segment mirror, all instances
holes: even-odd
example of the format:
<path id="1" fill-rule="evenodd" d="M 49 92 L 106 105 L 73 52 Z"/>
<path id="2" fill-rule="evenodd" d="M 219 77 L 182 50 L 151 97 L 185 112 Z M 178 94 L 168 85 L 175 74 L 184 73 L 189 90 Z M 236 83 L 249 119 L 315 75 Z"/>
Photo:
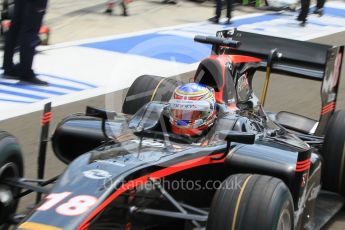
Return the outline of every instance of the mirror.
<path id="1" fill-rule="evenodd" d="M 103 119 L 115 119 L 113 118 L 117 115 L 116 112 L 112 111 L 108 111 L 104 109 L 88 106 L 87 105 L 85 115 L 88 116 L 95 117 Z"/>
<path id="2" fill-rule="evenodd" d="M 228 142 L 235 142 L 245 144 L 254 144 L 255 140 L 255 134 L 246 132 L 230 131 L 223 131 L 219 132 L 219 137 L 224 140 Z"/>

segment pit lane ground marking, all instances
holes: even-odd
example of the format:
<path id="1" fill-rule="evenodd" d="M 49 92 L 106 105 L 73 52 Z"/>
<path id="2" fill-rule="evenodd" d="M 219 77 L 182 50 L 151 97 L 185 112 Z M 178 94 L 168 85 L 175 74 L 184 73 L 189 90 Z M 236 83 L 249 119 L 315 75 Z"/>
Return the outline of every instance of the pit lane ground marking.
<path id="1" fill-rule="evenodd" d="M 53 84 L 46 88 L 30 86 L 25 87 L 4 79 L 0 83 L 0 120 L 2 120 L 40 110 L 46 101 L 53 101 L 53 105 L 56 106 L 96 96 L 123 89 L 129 87 L 136 77 L 143 74 L 159 75 L 167 77 L 188 72 L 196 69 L 199 61 L 210 53 L 210 46 L 193 42 L 192 37 L 196 34 L 214 35 L 217 30 L 229 29 L 234 26 L 242 30 L 253 32 L 302 40 L 307 40 L 345 31 L 345 3 L 339 2 L 328 2 L 325 11 L 325 15 L 320 18 L 314 15 L 309 15 L 307 27 L 301 28 L 295 20 L 297 13 L 267 13 L 253 14 L 234 18 L 232 25 L 216 25 L 205 22 L 155 29 L 134 33 L 96 39 L 65 43 L 51 46 L 41 49 L 42 53 L 36 57 L 35 68 L 38 72 L 47 73 L 39 77 Z M 69 76 L 62 79 L 58 76 Z M 60 80 L 59 84 L 55 82 Z"/>

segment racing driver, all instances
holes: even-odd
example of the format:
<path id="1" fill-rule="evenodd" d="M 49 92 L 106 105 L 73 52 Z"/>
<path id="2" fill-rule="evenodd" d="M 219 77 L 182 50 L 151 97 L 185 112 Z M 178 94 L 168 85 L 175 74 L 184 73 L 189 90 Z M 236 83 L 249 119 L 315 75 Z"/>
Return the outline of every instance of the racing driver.
<path id="1" fill-rule="evenodd" d="M 199 136 L 203 134 L 214 124 L 216 117 L 216 102 L 215 98 L 214 89 L 203 85 L 198 83 L 189 83 L 177 87 L 173 93 L 172 97 L 169 102 L 169 121 L 171 125 L 171 131 L 175 134 L 180 135 L 184 135 L 192 137 L 195 136 Z"/>

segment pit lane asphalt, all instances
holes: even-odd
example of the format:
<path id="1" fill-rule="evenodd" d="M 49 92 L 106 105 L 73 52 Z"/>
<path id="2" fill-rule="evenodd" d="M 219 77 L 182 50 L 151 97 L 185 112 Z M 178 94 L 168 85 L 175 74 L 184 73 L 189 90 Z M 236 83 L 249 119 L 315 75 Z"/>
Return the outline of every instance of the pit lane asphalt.
<path id="1" fill-rule="evenodd" d="M 106 0 L 100 0 L 86 1 L 82 0 L 56 0 L 50 2 L 50 6 L 46 21 L 52 28 L 52 42 L 56 43 L 93 37 L 97 37 L 130 32 L 159 27 L 202 21 L 213 15 L 214 9 L 210 3 L 200 5 L 195 3 L 182 1 L 177 5 L 162 5 L 159 0 L 136 1 L 129 6 L 130 17 L 120 17 L 120 8 L 115 15 L 110 16 L 102 14 Z M 266 105 L 266 111 L 277 111 L 286 110 L 312 117 L 317 119 L 320 109 L 320 83 L 306 80 L 273 75 L 270 82 Z M 25 174 L 27 178 L 36 178 L 38 144 L 39 136 L 41 111 L 29 114 L 0 122 L 0 127 L 16 136 L 22 147 L 25 157 Z M 53 108 L 53 119 L 50 130 L 51 134 L 58 122 L 69 114 L 84 111 L 86 105 L 101 107 L 105 105 L 106 98 L 113 97 L 119 99 L 124 97 L 125 92 L 117 91 L 110 95 L 96 97 L 60 106 Z M 50 178 L 62 172 L 66 166 L 57 160 L 49 145 L 46 169 L 46 178 Z M 337 45 L 344 44 L 345 32 L 312 40 L 321 43 Z M 345 66 L 343 62 L 343 70 L 341 78 L 337 108 L 345 108 Z M 345 212 L 343 211 L 325 228 L 338 230 L 345 229 Z M 255 76 L 254 83 L 256 94 L 260 95 L 263 84 L 264 75 L 260 73 Z M 24 210 L 27 205 L 33 202 L 31 195 L 22 199 L 20 210 Z M 233 13 L 237 15 L 254 12 L 252 8 L 239 8 Z M 182 75 L 184 79 L 193 77 L 193 72 Z M 114 105 L 115 112 L 121 110 L 121 103 Z"/>

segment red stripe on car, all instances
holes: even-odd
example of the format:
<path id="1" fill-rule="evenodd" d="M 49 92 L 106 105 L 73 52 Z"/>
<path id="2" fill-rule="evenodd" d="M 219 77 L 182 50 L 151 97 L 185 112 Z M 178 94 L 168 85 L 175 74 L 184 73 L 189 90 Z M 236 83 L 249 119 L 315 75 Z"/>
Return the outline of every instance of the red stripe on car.
<path id="1" fill-rule="evenodd" d="M 78 230 L 82 230 L 86 229 L 89 225 L 89 221 L 93 218 L 115 199 L 123 193 L 130 189 L 132 189 L 147 182 L 148 182 L 149 178 L 154 179 L 159 179 L 166 176 L 182 171 L 196 167 L 210 164 L 223 163 L 226 159 L 216 160 L 211 159 L 214 157 L 219 157 L 223 155 L 221 152 L 220 154 L 216 154 L 211 156 L 206 156 L 197 158 L 173 165 L 164 169 L 159 170 L 150 174 L 142 176 L 127 183 L 123 185 L 112 194 L 92 212 L 81 224 L 78 228 Z"/>

